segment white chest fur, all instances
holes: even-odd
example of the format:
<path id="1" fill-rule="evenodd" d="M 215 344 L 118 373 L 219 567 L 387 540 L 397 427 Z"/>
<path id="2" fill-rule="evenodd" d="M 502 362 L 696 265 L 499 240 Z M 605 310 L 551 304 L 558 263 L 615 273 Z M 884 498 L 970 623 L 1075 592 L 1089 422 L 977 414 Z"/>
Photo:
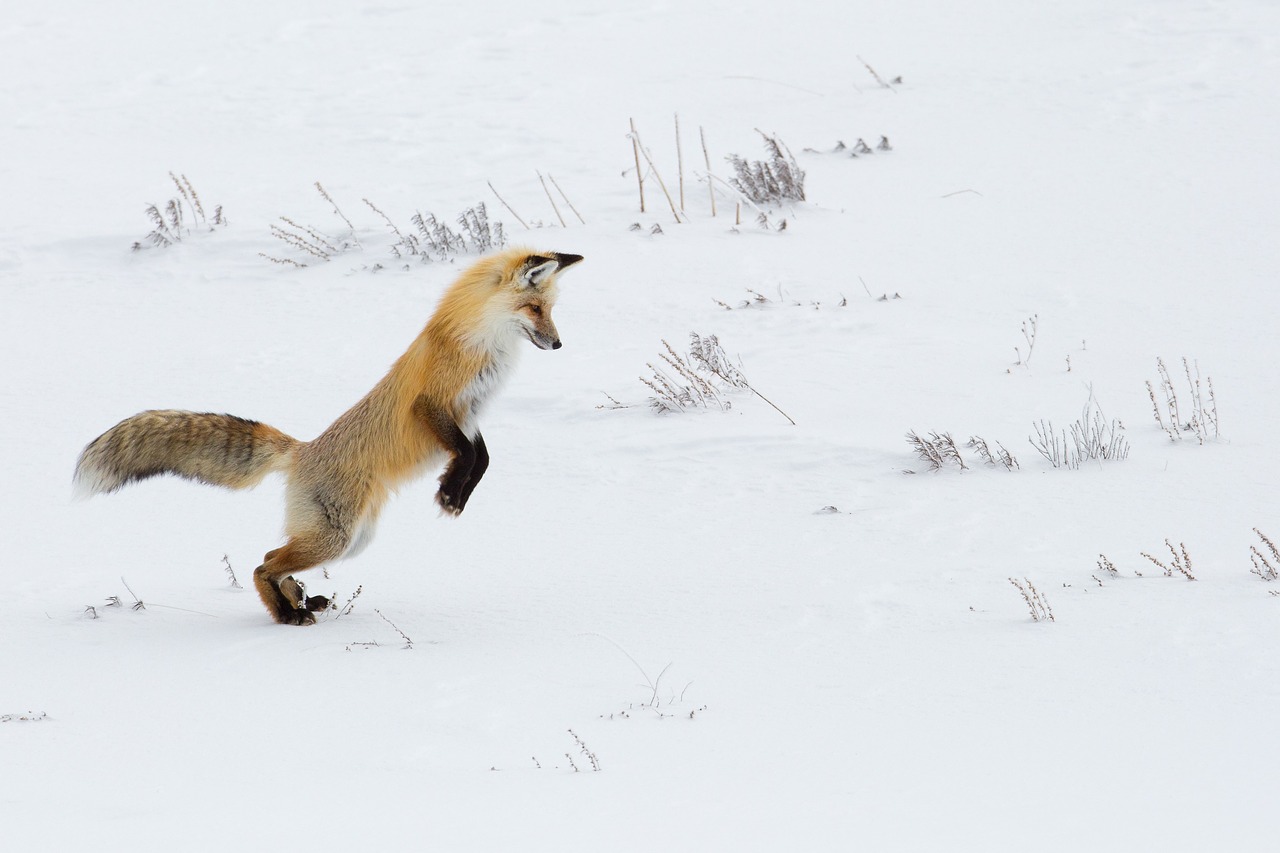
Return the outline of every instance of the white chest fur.
<path id="1" fill-rule="evenodd" d="M 467 412 L 465 422 L 460 425 L 467 436 L 473 439 L 477 428 L 477 419 L 480 411 L 501 387 L 509 376 L 516 360 L 515 347 L 508 350 L 498 352 L 464 388 L 458 399 L 459 407 Z"/>

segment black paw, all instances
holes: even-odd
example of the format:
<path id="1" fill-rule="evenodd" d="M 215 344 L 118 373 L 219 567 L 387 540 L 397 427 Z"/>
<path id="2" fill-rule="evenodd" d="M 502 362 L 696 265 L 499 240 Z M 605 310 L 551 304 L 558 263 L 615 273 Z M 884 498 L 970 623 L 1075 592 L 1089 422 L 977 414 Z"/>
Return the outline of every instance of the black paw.
<path id="1" fill-rule="evenodd" d="M 458 491 L 450 490 L 443 486 L 437 491 L 436 502 L 445 514 L 457 516 L 462 512 L 464 503 Z"/>
<path id="2" fill-rule="evenodd" d="M 314 614 L 307 610 L 297 609 L 291 609 L 289 610 L 283 610 L 275 614 L 276 621 L 281 624 L 305 626 L 314 624 L 316 620 Z"/>
<path id="3" fill-rule="evenodd" d="M 316 612 L 327 610 L 330 605 L 330 598 L 323 596 L 318 595 L 307 597 L 303 603 L 305 610 Z"/>

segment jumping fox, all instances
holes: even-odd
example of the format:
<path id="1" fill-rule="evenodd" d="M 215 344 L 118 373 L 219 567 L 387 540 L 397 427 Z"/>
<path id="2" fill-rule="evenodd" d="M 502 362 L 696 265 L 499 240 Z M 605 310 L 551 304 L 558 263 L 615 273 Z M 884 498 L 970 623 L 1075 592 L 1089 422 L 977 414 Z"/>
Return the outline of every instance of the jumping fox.
<path id="1" fill-rule="evenodd" d="M 127 484 L 165 473 L 233 489 L 251 488 L 273 471 L 286 475 L 286 544 L 267 553 L 253 575 L 256 590 L 276 623 L 302 625 L 315 623 L 314 612 L 330 605 L 325 596 L 307 596 L 292 574 L 359 551 L 370 541 L 379 512 L 391 491 L 446 461 L 435 500 L 446 514 L 459 515 L 489 465 L 489 454 L 477 426 L 477 416 L 512 368 L 521 338 L 546 351 L 562 345 L 551 316 L 560 272 L 583 259 L 580 255 L 511 249 L 486 257 L 469 268 L 448 288 L 424 329 L 376 387 L 312 441 L 302 442 L 268 425 L 230 415 L 169 410 L 146 411 L 122 421 L 86 445 L 75 470 L 76 490 L 85 495 L 113 492 Z"/>

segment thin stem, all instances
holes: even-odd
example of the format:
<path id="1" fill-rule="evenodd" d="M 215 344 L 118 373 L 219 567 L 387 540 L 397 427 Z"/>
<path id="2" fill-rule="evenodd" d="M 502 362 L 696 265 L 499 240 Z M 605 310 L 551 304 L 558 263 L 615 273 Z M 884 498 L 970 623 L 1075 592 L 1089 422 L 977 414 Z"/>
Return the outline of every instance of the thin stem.
<path id="1" fill-rule="evenodd" d="M 520 223 L 523 226 L 527 229 L 530 228 L 523 218 L 518 215 L 514 210 L 497 191 L 493 186 L 492 183 L 487 181 L 486 183 L 497 198 Z"/>
<path id="2" fill-rule="evenodd" d="M 550 192 L 546 182 L 540 172 L 536 172 L 544 190 L 562 227 L 567 227 L 563 217 Z"/>

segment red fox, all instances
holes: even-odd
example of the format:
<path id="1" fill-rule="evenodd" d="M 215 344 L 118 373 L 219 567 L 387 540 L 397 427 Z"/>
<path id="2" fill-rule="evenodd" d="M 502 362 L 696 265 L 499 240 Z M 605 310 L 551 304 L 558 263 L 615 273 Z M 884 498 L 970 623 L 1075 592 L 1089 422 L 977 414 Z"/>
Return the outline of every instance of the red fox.
<path id="1" fill-rule="evenodd" d="M 74 480 L 80 494 L 110 493 L 129 483 L 166 473 L 233 489 L 253 487 L 274 470 L 286 474 L 285 545 L 267 553 L 253 575 L 256 590 L 276 623 L 299 625 L 314 624 L 314 612 L 330 606 L 325 596 L 307 596 L 293 574 L 358 552 L 370 541 L 379 512 L 391 491 L 447 459 L 435 500 L 446 514 L 459 515 L 489 465 L 489 454 L 477 426 L 478 413 L 509 373 L 522 337 L 544 350 L 560 349 L 561 341 L 551 316 L 560 271 L 584 259 L 580 255 L 509 249 L 479 260 L 450 285 L 423 331 L 370 392 L 311 442 L 301 442 L 266 424 L 229 415 L 168 410 L 147 411 L 126 419 L 89 443 L 78 459 Z"/>

